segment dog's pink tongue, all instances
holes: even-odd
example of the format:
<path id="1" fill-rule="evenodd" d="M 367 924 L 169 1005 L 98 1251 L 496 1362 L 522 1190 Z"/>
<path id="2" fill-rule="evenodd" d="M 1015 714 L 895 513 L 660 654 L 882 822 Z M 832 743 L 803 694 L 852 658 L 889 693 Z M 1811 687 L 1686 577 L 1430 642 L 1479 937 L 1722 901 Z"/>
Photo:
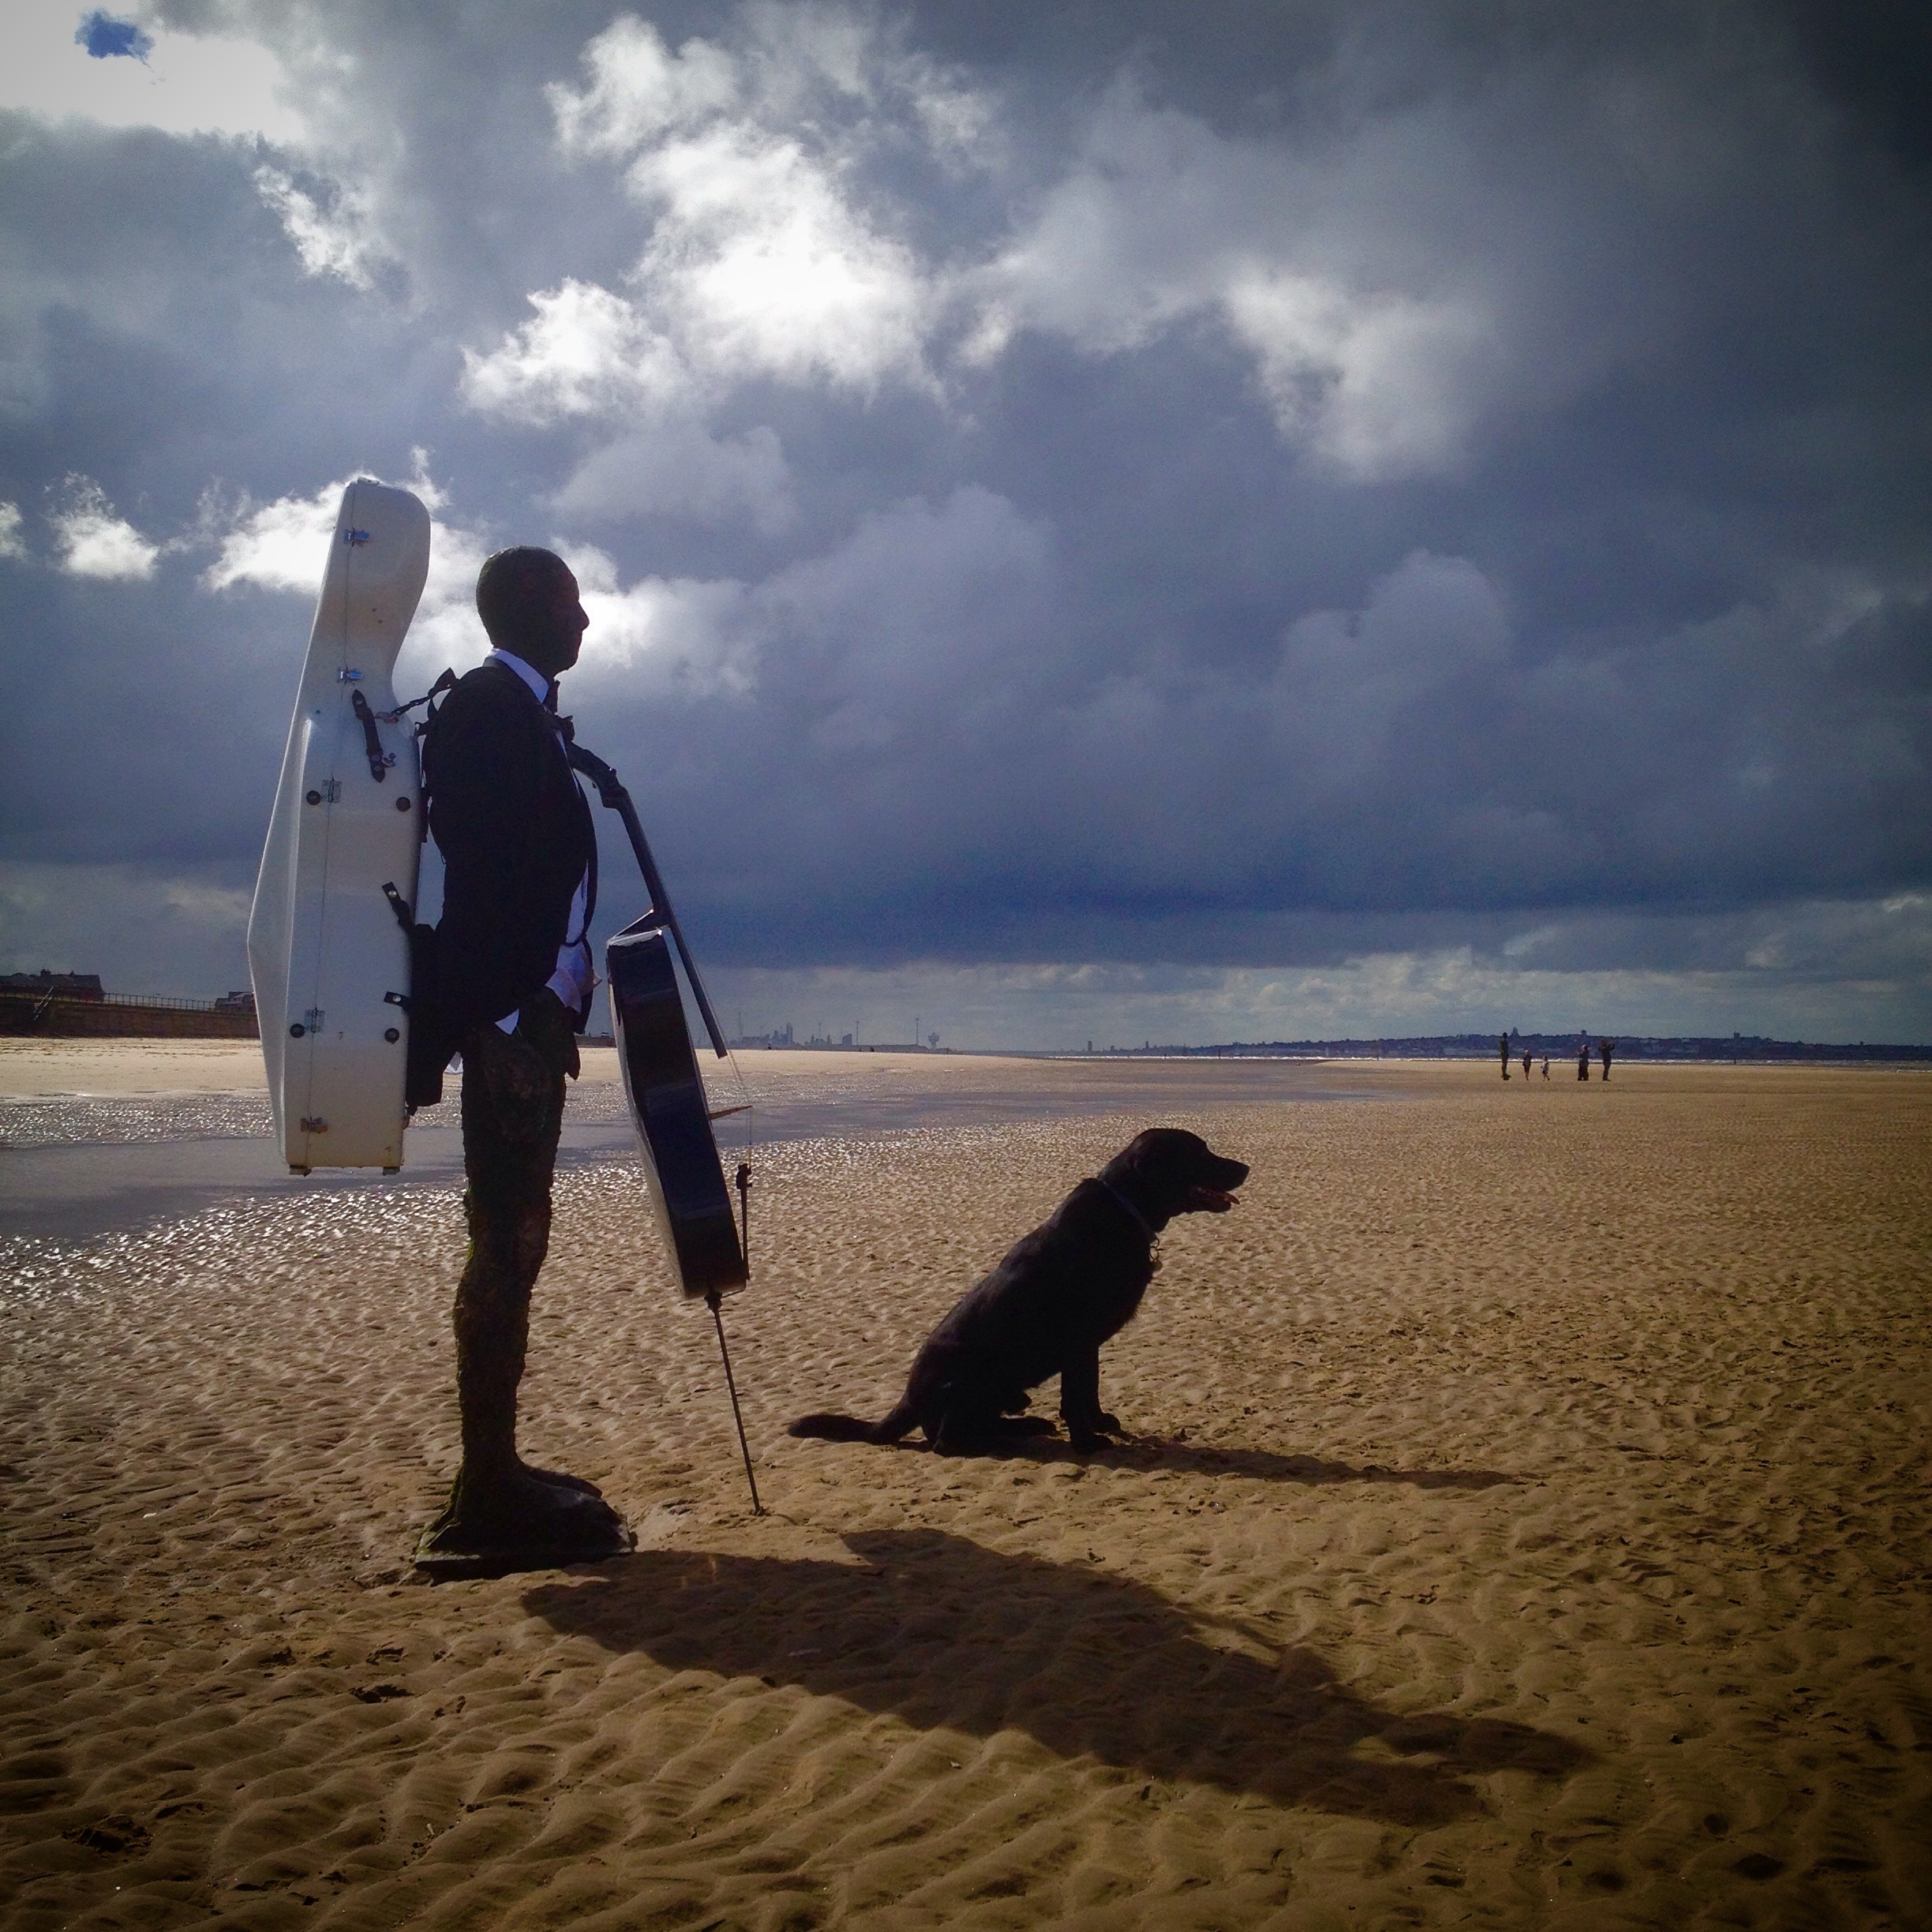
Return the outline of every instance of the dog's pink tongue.
<path id="1" fill-rule="evenodd" d="M 1202 1201 L 1211 1211 L 1226 1212 L 1237 1204 L 1237 1197 L 1234 1195 L 1205 1188 L 1198 1188 L 1194 1190 L 1195 1196 Z"/>

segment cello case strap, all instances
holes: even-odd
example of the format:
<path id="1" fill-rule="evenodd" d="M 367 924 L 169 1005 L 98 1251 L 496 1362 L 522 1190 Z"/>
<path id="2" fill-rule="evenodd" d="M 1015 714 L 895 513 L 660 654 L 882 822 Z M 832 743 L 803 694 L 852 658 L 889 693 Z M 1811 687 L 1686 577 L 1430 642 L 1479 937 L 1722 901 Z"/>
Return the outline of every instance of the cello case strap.
<path id="1" fill-rule="evenodd" d="M 425 694 L 399 706 L 393 710 L 376 715 L 384 723 L 398 723 L 407 713 L 421 706 L 432 706 L 431 710 L 424 720 L 414 728 L 418 738 L 425 735 L 434 713 L 434 701 L 454 688 L 459 680 L 453 668 L 446 668 Z"/>
<path id="2" fill-rule="evenodd" d="M 584 915 L 578 933 L 566 938 L 565 946 L 588 944 L 588 936 L 597 907 L 598 890 L 598 846 L 593 815 L 583 796 L 576 767 L 571 766 L 571 782 L 582 803 L 583 822 L 589 836 Z M 567 762 L 575 738 L 573 719 L 555 711 L 556 687 L 554 682 L 545 708 Z"/>

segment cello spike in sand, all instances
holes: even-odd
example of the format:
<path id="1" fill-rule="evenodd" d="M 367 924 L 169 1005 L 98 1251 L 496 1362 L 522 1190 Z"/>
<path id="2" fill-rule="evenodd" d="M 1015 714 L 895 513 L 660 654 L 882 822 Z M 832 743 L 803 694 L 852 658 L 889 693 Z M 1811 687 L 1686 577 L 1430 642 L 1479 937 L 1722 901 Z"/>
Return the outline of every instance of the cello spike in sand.
<path id="1" fill-rule="evenodd" d="M 721 1319 L 721 1297 L 715 1291 L 706 1297 L 714 1322 L 734 1419 L 755 1517 L 764 1514 L 756 1487 L 753 1463 L 751 1458 Z"/>

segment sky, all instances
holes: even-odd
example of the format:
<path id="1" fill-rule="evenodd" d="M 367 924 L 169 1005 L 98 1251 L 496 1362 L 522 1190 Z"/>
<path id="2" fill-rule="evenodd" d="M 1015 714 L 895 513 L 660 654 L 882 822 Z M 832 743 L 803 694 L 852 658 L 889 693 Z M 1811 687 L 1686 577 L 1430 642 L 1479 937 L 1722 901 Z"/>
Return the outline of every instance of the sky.
<path id="1" fill-rule="evenodd" d="M 397 673 L 405 695 L 486 649 L 470 598 L 481 558 L 510 542 L 549 544 L 577 569 L 593 623 L 564 706 L 627 780 L 726 1027 L 1032 1048 L 1533 1029 L 1932 1040 L 1932 22 L 1914 5 L 1037 0 L 1037 4 L 515 6 L 505 0 L 189 0 L 108 9 L 0 0 L 0 968 L 99 971 L 111 990 L 209 995 L 243 983 L 245 915 L 335 504 L 358 474 L 414 488 L 435 517 L 429 586 Z M 603 931 L 642 909 L 620 833 L 606 821 Z"/>

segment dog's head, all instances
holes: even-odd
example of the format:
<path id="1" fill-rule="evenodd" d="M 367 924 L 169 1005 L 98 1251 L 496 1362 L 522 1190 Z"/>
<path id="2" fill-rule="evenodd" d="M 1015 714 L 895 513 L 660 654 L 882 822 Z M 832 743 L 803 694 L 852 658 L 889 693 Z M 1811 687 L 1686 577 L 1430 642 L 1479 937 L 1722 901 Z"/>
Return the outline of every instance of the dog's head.
<path id="1" fill-rule="evenodd" d="M 1141 1133 L 1103 1171 L 1102 1178 L 1127 1194 L 1151 1219 L 1163 1222 L 1181 1213 L 1226 1211 L 1237 1204 L 1232 1191 L 1246 1181 L 1250 1170 L 1246 1164 L 1216 1155 L 1199 1136 L 1185 1130 L 1156 1129 Z"/>

